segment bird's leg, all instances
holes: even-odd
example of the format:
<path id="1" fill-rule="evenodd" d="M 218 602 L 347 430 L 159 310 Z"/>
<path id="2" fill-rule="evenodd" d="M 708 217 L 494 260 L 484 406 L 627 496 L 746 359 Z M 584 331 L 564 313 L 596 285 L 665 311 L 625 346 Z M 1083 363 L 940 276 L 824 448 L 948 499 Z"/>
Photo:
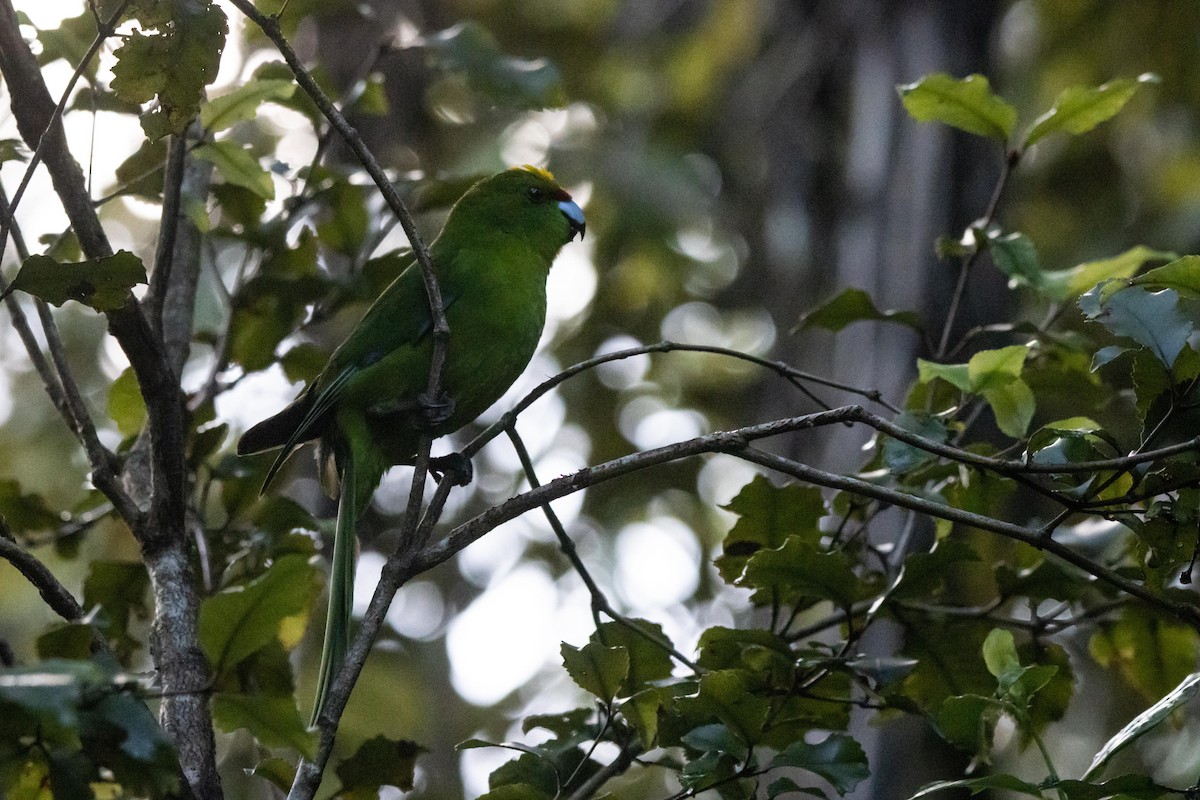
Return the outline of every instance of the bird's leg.
<path id="1" fill-rule="evenodd" d="M 445 478 L 449 479 L 452 486 L 464 486 L 469 484 L 473 478 L 473 466 L 471 461 L 460 453 L 454 452 L 447 455 L 431 458 L 429 464 L 429 471 L 439 483 Z"/>
<path id="2" fill-rule="evenodd" d="M 433 429 L 448 421 L 453 415 L 455 408 L 454 399 L 442 391 L 437 397 L 430 397 L 426 392 L 418 395 L 417 402 L 422 414 L 423 419 L 414 423 L 417 428 Z"/>

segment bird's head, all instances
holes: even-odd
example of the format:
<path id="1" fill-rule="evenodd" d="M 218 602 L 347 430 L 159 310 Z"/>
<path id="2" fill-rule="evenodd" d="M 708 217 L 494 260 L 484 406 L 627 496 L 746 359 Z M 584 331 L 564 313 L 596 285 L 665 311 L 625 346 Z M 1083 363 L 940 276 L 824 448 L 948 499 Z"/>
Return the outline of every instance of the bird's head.
<path id="1" fill-rule="evenodd" d="M 547 170 L 528 165 L 509 169 L 476 183 L 461 199 L 450 217 L 463 216 L 486 221 L 487 225 L 510 233 L 533 238 L 553 246 L 555 252 L 564 244 L 574 239 L 577 232 L 583 238 L 586 225 L 582 210 Z"/>

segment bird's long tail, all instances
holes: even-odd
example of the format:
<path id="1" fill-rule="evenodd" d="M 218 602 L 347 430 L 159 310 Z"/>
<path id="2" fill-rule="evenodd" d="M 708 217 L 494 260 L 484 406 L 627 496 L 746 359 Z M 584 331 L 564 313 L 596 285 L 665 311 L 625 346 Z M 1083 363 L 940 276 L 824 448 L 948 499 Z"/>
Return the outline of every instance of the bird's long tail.
<path id="1" fill-rule="evenodd" d="M 359 513 L 355 458 L 345 458 L 341 479 L 338 512 L 330 571 L 328 612 L 317 689 L 310 724 L 316 725 L 334 680 L 341 667 L 349 645 L 351 612 L 353 603 L 356 553 L 356 522 Z"/>

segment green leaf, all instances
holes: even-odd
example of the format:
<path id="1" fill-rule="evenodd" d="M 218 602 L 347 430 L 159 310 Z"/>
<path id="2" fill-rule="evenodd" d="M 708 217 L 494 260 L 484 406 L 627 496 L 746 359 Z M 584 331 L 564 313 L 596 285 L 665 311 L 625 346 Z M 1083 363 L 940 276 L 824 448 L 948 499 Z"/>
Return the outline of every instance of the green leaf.
<path id="1" fill-rule="evenodd" d="M 321 242 L 339 252 L 353 256 L 362 246 L 367 235 L 369 220 L 362 188 L 345 182 L 337 182 L 329 189 L 318 194 L 315 199 L 322 205 L 322 218 L 317 226 L 317 233 Z"/>
<path id="2" fill-rule="evenodd" d="M 989 672 L 998 679 L 1002 679 L 1009 675 L 1022 669 L 1017 653 L 1014 638 L 1011 632 L 1004 629 L 996 628 L 990 632 L 984 642 L 982 650 L 984 660 Z"/>
<path id="3" fill-rule="evenodd" d="M 192 152 L 196 157 L 209 162 L 216 168 L 226 182 L 249 190 L 265 200 L 273 200 L 275 191 L 273 181 L 270 175 L 247 149 L 232 141 L 219 141 L 197 147 Z"/>
<path id="4" fill-rule="evenodd" d="M 1058 791 L 1065 800 L 1156 800 L 1163 797 L 1176 798 L 1187 794 L 1158 784 L 1145 774 L 1128 774 L 1100 783 L 1072 780 L 1061 780 L 1057 782 L 1047 782 L 1045 788 Z"/>
<path id="5" fill-rule="evenodd" d="M 805 487 L 794 484 L 778 488 L 761 474 L 748 482 L 725 508 L 741 517 L 726 536 L 723 546 L 723 554 L 715 561 L 722 578 L 731 583 L 740 577 L 749 558 L 761 549 L 775 549 L 784 544 L 790 536 L 800 536 L 814 543 L 820 542 L 821 534 L 818 524 L 825 511 L 820 491 L 812 487 Z"/>
<path id="6" fill-rule="evenodd" d="M 931 720 L 936 731 L 949 743 L 987 762 L 990 754 L 995 726 L 1000 716 L 1000 709 L 996 701 L 991 698 L 975 695 L 963 695 L 948 698 L 943 702 Z"/>
<path id="7" fill-rule="evenodd" d="M 1118 114 L 1142 83 L 1158 83 L 1158 77 L 1150 73 L 1146 73 L 1135 79 L 1116 79 L 1094 88 L 1075 86 L 1063 90 L 1048 111 L 1036 119 L 1025 137 L 1023 147 L 1029 147 L 1046 136 L 1060 132 L 1078 135 L 1089 131 Z"/>
<path id="8" fill-rule="evenodd" d="M 1193 322 L 1181 308 L 1179 294 L 1171 288 L 1152 293 L 1139 287 L 1130 287 L 1114 294 L 1104 303 L 1099 314 L 1093 317 L 1116 335 L 1131 338 L 1149 349 L 1164 366 L 1170 369 L 1188 341 L 1193 329 Z"/>
<path id="9" fill-rule="evenodd" d="M 109 641 L 121 662 L 126 663 L 133 651 L 142 644 L 129 633 L 132 618 L 147 619 L 150 613 L 150 608 L 147 598 L 150 586 L 149 576 L 144 562 L 130 562 L 97 560 L 90 563 L 89 570 L 83 584 L 83 606 L 90 610 L 100 608 L 96 623 Z"/>
<path id="10" fill-rule="evenodd" d="M 864 321 L 894 322 L 917 330 L 921 329 L 920 319 L 914 311 L 882 311 L 876 307 L 871 297 L 863 290 L 849 287 L 821 305 L 801 315 L 791 332 L 817 327 L 836 332 L 855 322 Z"/>
<path id="11" fill-rule="evenodd" d="M 776 601 L 790 603 L 799 598 L 828 600 L 841 609 L 848 609 L 857 601 L 871 595 L 875 587 L 855 574 L 855 561 L 842 551 L 825 552 L 797 537 L 789 537 L 783 545 L 776 549 L 760 550 L 749 559 L 743 576 L 739 583 L 757 590 L 752 600 L 763 605 Z"/>
<path id="12" fill-rule="evenodd" d="M 1098 778 L 1104 767 L 1113 756 L 1126 746 L 1156 727 L 1171 716 L 1176 710 L 1193 699 L 1200 690 L 1200 672 L 1188 674 L 1177 686 L 1155 703 L 1133 719 L 1108 741 L 1097 753 L 1088 769 L 1082 777 L 1085 782 Z"/>
<path id="13" fill-rule="evenodd" d="M 289 761 L 283 758 L 275 757 L 269 757 L 258 762 L 248 773 L 268 781 L 285 794 L 289 791 L 295 779 L 296 767 Z"/>
<path id="14" fill-rule="evenodd" d="M 131 367 L 128 367 L 115 379 L 109 388 L 108 397 L 108 414 L 115 423 L 122 436 L 129 437 L 139 432 L 147 421 L 147 409 L 136 376 Z"/>
<path id="15" fill-rule="evenodd" d="M 884 463 L 892 474 L 901 475 L 915 470 L 936 460 L 937 456 L 905 442 L 885 436 L 882 443 Z M 901 429 L 937 443 L 948 442 L 950 431 L 940 419 L 925 412 L 915 411 L 905 411 L 898 415 L 893 422 Z"/>
<path id="16" fill-rule="evenodd" d="M 630 662 L 629 652 L 624 647 L 606 647 L 596 642 L 590 642 L 582 648 L 576 648 L 564 642 L 561 646 L 561 651 L 564 667 L 578 686 L 591 693 L 604 702 L 610 701 L 617 696 L 629 672 Z"/>
<path id="17" fill-rule="evenodd" d="M 983 75 L 973 75 L 960 80 L 943 73 L 933 73 L 911 84 L 898 86 L 898 90 L 905 108 L 914 119 L 924 122 L 935 121 L 978 135 L 1006 142 L 1012 133 L 1016 122 L 1017 112 L 1015 108 L 991 92 L 988 81 Z"/>
<path id="18" fill-rule="evenodd" d="M 1035 246 L 1027 236 L 1018 232 L 1002 235 L 997 230 L 989 235 L 988 244 L 993 260 L 997 267 L 1009 277 L 1009 287 L 1028 286 L 1035 289 L 1040 289 L 1044 281 L 1044 276 Z"/>
<path id="19" fill-rule="evenodd" d="M 635 694 L 620 705 L 620 713 L 637 732 L 643 746 L 647 750 L 657 746 L 659 717 L 661 711 L 671 699 L 670 691 L 663 688 L 649 688 Z"/>
<path id="20" fill-rule="evenodd" d="M 0 706 L 11 704 L 41 721 L 69 729 L 78 727 L 80 708 L 85 692 L 109 687 L 109 676 L 97 663 L 90 661 L 51 659 L 43 661 L 32 667 L 8 668 L 0 669 Z"/>
<path id="21" fill-rule="evenodd" d="M 856 674 L 869 679 L 878 688 L 886 687 L 907 677 L 917 666 L 916 660 L 907 658 L 889 657 L 858 656 L 846 662 L 845 666 Z"/>
<path id="22" fill-rule="evenodd" d="M 590 638 L 591 642 L 610 649 L 624 648 L 628 655 L 628 672 L 617 695 L 624 697 L 631 696 L 669 676 L 672 670 L 672 661 L 669 653 L 659 642 L 669 645 L 670 641 L 659 625 L 640 619 L 628 619 L 628 624 L 635 626 L 648 636 L 640 635 L 625 624 L 618 622 L 603 623 Z"/>
<path id="23" fill-rule="evenodd" d="M 143 700 L 130 693 L 109 693 L 96 701 L 97 690 L 93 688 L 85 692 L 84 708 L 81 717 L 80 734 L 85 752 L 98 763 L 109 768 L 118 782 L 133 796 L 175 797 L 178 790 L 179 761 L 174 748 L 154 716 L 146 707 Z M 106 686 L 105 692 L 113 687 Z"/>
<path id="24" fill-rule="evenodd" d="M 28 161 L 29 155 L 27 149 L 21 139 L 13 138 L 0 139 L 0 164 L 9 161 L 15 161 L 24 162 Z"/>
<path id="25" fill-rule="evenodd" d="M 370 738 L 362 743 L 352 756 L 343 760 L 336 768 L 336 773 L 342 784 L 341 797 L 363 800 L 377 797 L 379 789 L 385 786 L 393 786 L 405 792 L 412 791 L 416 759 L 427 749 L 411 741 L 389 739 L 381 735 Z"/>
<path id="26" fill-rule="evenodd" d="M 436 69 L 464 76 L 468 85 L 500 106 L 530 110 L 565 106 L 566 95 L 556 68 L 544 59 L 530 60 L 507 56 L 502 53 L 496 39 L 480 24 L 469 20 L 425 38 L 424 44 L 432 66 Z"/>
<path id="27" fill-rule="evenodd" d="M 91 646 L 96 632 L 90 624 L 80 623 L 64 623 L 53 626 L 37 638 L 36 643 L 37 654 L 40 659 L 62 659 L 85 660 L 91 658 Z"/>
<path id="28" fill-rule="evenodd" d="M 677 705 L 682 712 L 692 714 L 701 719 L 717 719 L 729 727 L 738 738 L 750 745 L 756 744 L 760 739 L 770 711 L 770 705 L 767 700 L 753 693 L 747 673 L 741 670 L 718 670 L 701 675 L 697 693 L 693 696 L 678 699 Z"/>
<path id="29" fill-rule="evenodd" d="M 1200 256 L 1188 255 L 1142 274 L 1132 280 L 1131 284 L 1174 290 L 1182 294 L 1195 296 L 1200 295 Z M 1173 254 L 1161 253 L 1160 257 L 1169 257 Z"/>
<path id="30" fill-rule="evenodd" d="M 1118 669 L 1127 682 L 1141 693 L 1148 701 L 1156 702 L 1170 693 L 1190 675 L 1195 665 L 1197 634 L 1191 627 L 1175 621 L 1162 618 L 1138 606 L 1127 606 L 1118 621 L 1103 626 L 1089 641 L 1089 652 L 1102 667 Z"/>
<path id="31" fill-rule="evenodd" d="M 1029 348 L 1023 345 L 1015 345 L 995 350 L 985 350 L 975 354 L 968 362 L 968 380 L 972 391 L 981 394 L 993 410 L 998 426 L 1003 433 L 1016 439 L 1024 435 L 1032 419 L 1035 409 L 1035 400 L 1031 389 L 1020 377 Z"/>
<path id="32" fill-rule="evenodd" d="M 695 728 L 681 737 L 682 742 L 693 750 L 703 753 L 708 752 L 715 752 L 729 755 L 739 762 L 744 761 L 749 752 L 748 744 L 737 737 L 727 725 L 720 723 L 712 723 Z"/>
<path id="33" fill-rule="evenodd" d="M 314 757 L 318 732 L 309 730 L 300 715 L 294 696 L 277 696 L 216 692 L 213 696 L 211 705 L 214 723 L 223 731 L 230 732 L 243 728 L 249 730 L 263 746 L 292 748 L 308 759 Z"/>
<path id="34" fill-rule="evenodd" d="M 386 116 L 390 108 L 385 85 L 382 76 L 374 72 L 360 83 L 356 96 L 353 97 L 348 105 L 349 110 L 355 115 L 370 116 Z"/>
<path id="35" fill-rule="evenodd" d="M 1038 290 L 1044 295 L 1058 301 L 1065 301 L 1083 294 L 1100 282 L 1116 278 L 1129 278 L 1137 273 L 1147 262 L 1176 258 L 1174 253 L 1155 250 L 1138 245 L 1114 257 L 1082 263 L 1070 269 L 1044 272 Z"/>
<path id="36" fill-rule="evenodd" d="M 221 96 L 204 103 L 200 110 L 200 124 L 212 134 L 240 122 L 255 119 L 260 104 L 276 100 L 285 100 L 291 97 L 296 87 L 294 82 L 286 79 L 251 79 L 250 81 Z"/>
<path id="37" fill-rule="evenodd" d="M 968 789 L 973 796 L 987 790 L 998 790 L 1022 794 L 1043 800 L 1044 796 L 1041 789 L 1038 785 L 1025 782 L 1014 776 L 1006 774 L 991 774 L 977 778 L 949 781 L 941 781 L 929 784 L 910 797 L 909 800 L 918 800 L 936 792 L 958 789 Z"/>
<path id="38" fill-rule="evenodd" d="M 802 769 L 815 774 L 829 782 L 841 795 L 853 791 L 860 782 L 870 777 L 866 755 L 861 746 L 856 740 L 846 735 L 832 734 L 819 744 L 809 744 L 803 741 L 794 742 L 775 756 L 771 763 L 772 768 L 788 767 Z"/>
<path id="39" fill-rule="evenodd" d="M 0 516 L 14 533 L 26 533 L 54 529 L 63 523 L 63 518 L 51 509 L 40 495 L 24 493 L 16 479 L 0 479 Z"/>
<path id="40" fill-rule="evenodd" d="M 135 14 L 143 25 L 122 36 L 122 45 L 113 53 L 118 62 L 113 66 L 112 89 L 122 101 L 142 105 L 156 98 L 157 103 L 141 115 L 141 125 L 149 138 L 158 139 L 168 134 L 180 134 L 198 111 L 207 85 L 215 79 L 227 32 L 227 20 L 221 8 L 208 0 L 137 5 Z"/>
<path id="41" fill-rule="evenodd" d="M 232 668 L 251 654 L 272 642 L 279 641 L 286 646 L 294 646 L 300 638 L 312 602 L 319 590 L 318 571 L 303 556 L 289 555 L 278 559 L 262 575 L 246 584 L 224 590 L 206 599 L 201 606 L 199 629 L 201 643 L 216 673 Z"/>
<path id="42" fill-rule="evenodd" d="M 941 364 L 918 358 L 917 362 L 918 370 L 918 378 L 921 384 L 925 384 L 937 379 L 944 380 L 960 390 L 966 392 L 971 390 L 968 364 Z"/>
<path id="43" fill-rule="evenodd" d="M 34 255 L 26 259 L 7 291 L 24 291 L 56 306 L 60 306 L 68 300 L 74 300 L 101 312 L 113 311 L 123 307 L 132 296 L 131 290 L 134 285 L 147 283 L 146 272 L 141 260 L 131 253 L 123 250 L 111 256 L 74 263 L 61 263 L 47 256 Z"/>

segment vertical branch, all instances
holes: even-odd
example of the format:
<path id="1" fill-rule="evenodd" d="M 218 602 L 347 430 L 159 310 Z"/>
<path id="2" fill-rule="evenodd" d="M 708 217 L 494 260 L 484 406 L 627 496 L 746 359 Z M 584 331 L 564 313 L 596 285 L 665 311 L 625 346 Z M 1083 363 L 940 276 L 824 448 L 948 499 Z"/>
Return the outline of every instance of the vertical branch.
<path id="1" fill-rule="evenodd" d="M 150 575 L 157 609 L 150 647 L 163 688 L 162 723 L 178 748 L 183 772 L 194 793 L 209 799 L 223 796 L 216 767 L 214 734 L 206 697 L 195 690 L 208 684 L 208 669 L 196 635 L 199 603 L 188 555 L 185 522 L 185 475 L 184 470 L 185 410 L 177 373 L 138 303 L 132 299 L 120 309 L 107 313 L 108 327 L 130 361 L 147 407 L 151 454 L 151 488 L 147 510 L 141 511 L 135 506 L 120 509 L 140 545 Z M 92 203 L 82 172 L 67 146 L 61 118 L 63 103 L 53 103 L 37 63 L 21 35 L 11 0 L 0 0 L 0 68 L 10 90 L 11 106 L 22 136 L 30 147 L 41 152 L 57 194 L 85 253 L 92 258 L 110 256 L 113 251 Z M 88 53 L 98 51 L 98 42 Z"/>

